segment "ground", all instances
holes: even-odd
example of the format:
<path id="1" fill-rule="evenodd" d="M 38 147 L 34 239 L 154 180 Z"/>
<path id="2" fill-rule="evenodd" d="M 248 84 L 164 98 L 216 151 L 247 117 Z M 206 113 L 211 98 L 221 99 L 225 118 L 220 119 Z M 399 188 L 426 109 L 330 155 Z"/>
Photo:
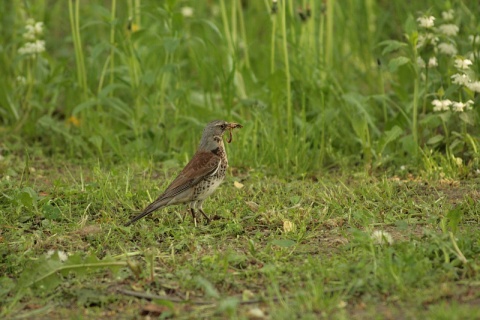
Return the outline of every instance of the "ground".
<path id="1" fill-rule="evenodd" d="M 205 211 L 214 219 L 207 225 L 199 216 L 196 227 L 185 207 L 178 206 L 160 210 L 128 227 L 122 226 L 162 191 L 180 170 L 180 166 L 167 169 L 148 161 L 103 166 L 96 163 L 86 164 L 32 157 L 27 161 L 22 157 L 12 155 L 2 159 L 1 229 L 2 316 L 42 319 L 87 318 L 136 318 L 141 317 L 272 319 L 316 318 L 397 319 L 428 318 L 463 319 L 480 317 L 479 238 L 479 178 L 474 174 L 463 178 L 433 178 L 401 172 L 397 174 L 365 173 L 359 168 L 352 171 L 320 172 L 302 177 L 285 177 L 241 167 L 230 168 L 224 184 L 205 204 Z"/>

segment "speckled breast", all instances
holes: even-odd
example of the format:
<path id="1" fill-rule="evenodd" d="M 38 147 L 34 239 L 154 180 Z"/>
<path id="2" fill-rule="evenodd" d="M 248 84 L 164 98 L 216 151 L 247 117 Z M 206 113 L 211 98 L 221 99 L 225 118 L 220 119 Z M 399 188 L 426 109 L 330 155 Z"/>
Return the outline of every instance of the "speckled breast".
<path id="1" fill-rule="evenodd" d="M 194 193 L 194 199 L 199 200 L 203 200 L 213 193 L 219 186 L 224 179 L 226 171 L 228 165 L 227 161 L 222 161 L 219 168 L 215 174 L 207 177 L 196 186 Z"/>

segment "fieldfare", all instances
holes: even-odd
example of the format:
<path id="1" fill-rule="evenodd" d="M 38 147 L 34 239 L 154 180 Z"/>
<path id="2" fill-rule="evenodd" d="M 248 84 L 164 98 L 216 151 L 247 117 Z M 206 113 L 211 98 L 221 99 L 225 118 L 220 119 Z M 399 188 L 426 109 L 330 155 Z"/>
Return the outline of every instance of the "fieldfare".
<path id="1" fill-rule="evenodd" d="M 196 224 L 195 209 L 198 209 L 209 223 L 210 220 L 203 210 L 202 205 L 205 199 L 215 191 L 224 179 L 228 163 L 227 157 L 222 136 L 228 129 L 229 133 L 228 143 L 232 142 L 232 130 L 236 128 L 242 128 L 242 125 L 235 123 L 231 123 L 221 120 L 217 120 L 209 123 L 204 129 L 198 149 L 192 159 L 180 173 L 177 177 L 157 199 L 145 208 L 142 213 L 131 219 L 126 225 L 127 226 L 133 223 L 147 215 L 161 208 L 172 205 L 188 203 L 195 224 Z"/>

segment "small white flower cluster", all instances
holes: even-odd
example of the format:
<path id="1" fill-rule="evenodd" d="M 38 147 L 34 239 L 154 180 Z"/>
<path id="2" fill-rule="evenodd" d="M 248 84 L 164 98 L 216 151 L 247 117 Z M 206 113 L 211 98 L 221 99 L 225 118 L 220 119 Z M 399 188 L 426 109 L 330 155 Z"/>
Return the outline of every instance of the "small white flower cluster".
<path id="1" fill-rule="evenodd" d="M 454 13 L 453 9 L 450 9 L 450 10 L 442 12 L 442 17 L 444 21 L 450 21 L 454 19 Z"/>
<path id="2" fill-rule="evenodd" d="M 394 241 L 393 242 L 393 238 L 390 233 L 380 230 L 376 230 L 372 233 L 371 238 L 372 240 L 375 245 L 392 245 Z"/>
<path id="3" fill-rule="evenodd" d="M 452 101 L 448 99 L 440 100 L 436 99 L 432 101 L 432 105 L 434 106 L 433 111 L 438 112 L 448 111 L 450 110 L 450 106 L 452 107 L 452 111 L 457 112 L 463 112 L 466 110 L 470 110 L 472 109 L 473 101 L 471 100 L 466 101 L 468 102 L 460 102 Z"/>
<path id="4" fill-rule="evenodd" d="M 457 68 L 460 73 L 457 73 L 451 76 L 452 80 L 452 83 L 462 86 L 464 86 L 474 92 L 480 92 L 480 81 L 472 81 L 470 77 L 467 73 L 473 63 L 470 59 L 457 58 L 454 63 L 455 68 Z"/>
<path id="5" fill-rule="evenodd" d="M 458 72 L 450 76 L 452 83 L 469 89 L 474 92 L 480 92 L 480 81 L 475 81 L 475 73 L 470 69 L 473 64 L 473 54 L 470 53 L 465 56 L 469 58 L 457 56 L 458 52 L 456 44 L 456 38 L 460 29 L 457 25 L 453 23 L 454 17 L 454 10 L 443 11 L 440 25 L 438 27 L 434 24 L 437 19 L 433 16 L 427 15 L 417 18 L 419 28 L 419 32 L 417 44 L 417 49 L 420 51 L 428 46 L 429 50 L 433 50 L 433 54 L 438 53 L 448 56 L 455 57 L 453 61 L 453 66 Z M 442 112 L 446 111 L 463 112 L 472 109 L 473 101 L 469 100 L 465 102 L 461 101 L 452 101 L 448 99 L 435 99 L 432 102 L 434 112 Z M 419 56 L 417 59 L 417 64 L 421 69 L 438 67 L 438 62 L 435 56 L 430 57 L 427 62 Z M 470 43 L 475 43 L 480 42 L 480 36 L 469 36 Z"/>
<path id="6" fill-rule="evenodd" d="M 44 25 L 43 22 L 36 22 L 32 19 L 28 19 L 26 23 L 25 29 L 26 29 L 25 33 L 23 35 L 24 38 L 31 41 L 36 39 L 43 34 L 43 29 Z"/>
<path id="7" fill-rule="evenodd" d="M 194 9 L 191 7 L 186 6 L 181 8 L 181 13 L 183 17 L 188 18 L 192 17 L 194 14 Z"/>
<path id="8" fill-rule="evenodd" d="M 31 55 L 40 53 L 45 51 L 45 41 L 43 40 L 37 40 L 33 42 L 28 42 L 24 44 L 25 45 L 20 48 L 19 47 L 18 53 L 22 55 Z"/>
<path id="9" fill-rule="evenodd" d="M 58 258 L 61 262 L 65 262 L 68 258 L 69 254 L 63 251 L 58 250 L 58 251 L 50 249 L 50 250 L 47 251 L 46 256 L 49 259 L 53 257 L 55 253 L 56 255 L 57 253 Z"/>
<path id="10" fill-rule="evenodd" d="M 417 21 L 418 22 L 420 27 L 428 29 L 433 28 L 434 26 L 435 17 L 433 16 L 424 16 L 418 18 Z"/>
<path id="11" fill-rule="evenodd" d="M 440 40 L 439 35 L 443 38 L 448 37 L 453 37 L 457 35 L 459 31 L 459 27 L 452 23 L 446 23 L 442 24 L 436 29 L 434 21 L 437 19 L 433 16 L 422 16 L 417 19 L 420 28 L 423 28 L 425 32 L 422 32 L 418 34 L 417 48 L 423 47 L 427 45 L 432 45 L 435 47 L 435 51 L 448 55 L 453 56 L 457 54 L 456 46 L 452 43 L 450 39 L 443 39 L 448 41 L 450 42 L 442 42 L 437 45 Z M 442 12 L 442 17 L 445 23 L 454 19 L 454 14 L 453 9 L 448 11 Z"/>
<path id="12" fill-rule="evenodd" d="M 438 62 L 436 57 L 430 57 L 428 63 L 428 65 L 425 62 L 421 57 L 418 57 L 417 59 L 417 63 L 419 67 L 423 69 L 427 67 L 428 66 L 428 68 L 433 68 L 438 66 Z"/>
<path id="13" fill-rule="evenodd" d="M 45 51 L 45 41 L 38 38 L 43 34 L 43 22 L 36 22 L 32 19 L 28 19 L 25 28 L 26 30 L 23 35 L 24 39 L 28 40 L 23 46 L 18 49 L 18 53 L 22 55 L 33 55 L 41 53 Z"/>

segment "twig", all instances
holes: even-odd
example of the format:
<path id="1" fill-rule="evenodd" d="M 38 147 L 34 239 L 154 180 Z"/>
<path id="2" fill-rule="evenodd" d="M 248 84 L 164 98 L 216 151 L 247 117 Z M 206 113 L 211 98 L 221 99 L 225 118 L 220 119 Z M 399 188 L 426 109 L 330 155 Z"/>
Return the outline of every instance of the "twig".
<path id="1" fill-rule="evenodd" d="M 207 305 L 214 304 L 214 302 L 203 301 L 197 300 L 187 300 L 175 297 L 157 295 L 144 292 L 139 292 L 123 289 L 118 289 L 115 291 L 122 294 L 136 297 L 149 300 L 164 300 L 172 302 L 181 303 L 190 303 L 198 305 Z"/>
<path id="2" fill-rule="evenodd" d="M 175 297 L 155 295 L 144 292 L 138 292 L 119 288 L 115 290 L 121 294 L 149 300 L 163 300 L 178 303 L 189 303 L 197 305 L 213 305 L 217 303 L 217 301 L 211 301 L 193 300 L 183 299 Z M 247 300 L 237 302 L 241 305 L 247 305 L 259 303 L 269 301 L 278 301 L 282 299 L 289 299 L 297 297 L 291 294 L 290 296 L 283 296 L 285 297 L 276 296 L 268 298 L 263 298 Z M 324 293 L 332 293 L 341 290 L 345 288 L 336 288 L 334 289 L 328 289 L 324 290 Z"/>

